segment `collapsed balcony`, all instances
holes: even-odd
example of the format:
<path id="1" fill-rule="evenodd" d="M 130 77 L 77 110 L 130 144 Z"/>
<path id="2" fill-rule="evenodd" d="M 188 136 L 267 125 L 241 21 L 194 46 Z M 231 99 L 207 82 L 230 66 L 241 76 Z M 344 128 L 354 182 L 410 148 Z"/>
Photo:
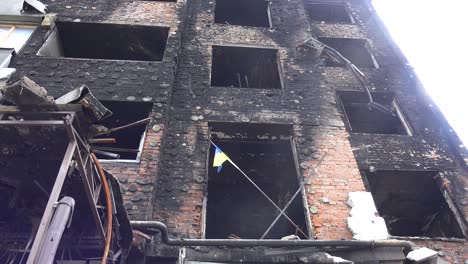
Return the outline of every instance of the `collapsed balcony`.
<path id="1" fill-rule="evenodd" d="M 128 254 L 133 236 L 122 198 L 118 181 L 110 174 L 104 171 L 92 152 L 88 138 L 94 131 L 92 123 L 102 118 L 108 112 L 92 95 L 85 86 L 76 90 L 80 96 L 74 100 L 61 104 L 57 103 L 72 98 L 67 96 L 55 100 L 47 95 L 46 90 L 24 76 L 19 81 L 0 87 L 3 96 L 0 102 L 0 138 L 6 139 L 0 153 L 0 208 L 5 214 L 0 214 L 0 261 L 4 257 L 17 264 L 27 259 L 29 263 L 52 263 L 57 253 L 68 251 L 67 260 L 90 258 L 107 258 L 109 251 L 103 256 L 104 245 L 109 246 L 111 258 L 120 250 L 123 255 Z M 114 241 L 111 246 L 110 239 L 113 235 Z"/>

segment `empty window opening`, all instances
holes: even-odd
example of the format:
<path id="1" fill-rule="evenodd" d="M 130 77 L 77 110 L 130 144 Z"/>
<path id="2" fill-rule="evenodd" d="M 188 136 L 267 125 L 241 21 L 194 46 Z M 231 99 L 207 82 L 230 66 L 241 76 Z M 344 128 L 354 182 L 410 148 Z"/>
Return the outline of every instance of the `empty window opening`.
<path id="1" fill-rule="evenodd" d="M 163 27 L 132 25 L 126 25 L 93 23 L 56 22 L 55 28 L 39 51 L 37 55 L 47 56 L 92 59 L 126 60 L 143 61 L 162 61 L 168 36 L 169 28 Z"/>
<path id="2" fill-rule="evenodd" d="M 384 92 L 372 92 L 372 97 L 375 102 L 385 107 L 391 111 L 386 111 L 372 106 L 369 102 L 370 101 L 367 93 L 363 92 L 347 91 L 342 91 L 338 93 L 346 116 L 348 126 L 351 132 L 358 133 L 389 134 L 411 135 L 411 130 L 402 113 L 394 97 L 394 93 Z"/>
<path id="3" fill-rule="evenodd" d="M 379 171 L 372 173 L 364 170 L 363 175 L 366 179 L 380 215 L 384 218 L 390 234 L 396 236 L 413 236 L 436 237 L 457 237 L 462 238 L 463 234 L 453 214 L 439 189 L 434 177 L 437 172 L 417 171 Z"/>
<path id="4" fill-rule="evenodd" d="M 299 184 L 297 173 L 290 141 L 290 126 L 278 125 L 244 124 L 236 124 L 216 123 L 210 124 L 212 141 L 240 167 L 280 208 L 284 208 L 298 188 Z M 214 238 L 225 239 L 231 237 L 238 237 L 242 239 L 259 239 L 264 233 L 280 212 L 233 166 L 229 162 L 225 162 L 219 174 L 217 168 L 210 166 L 208 170 L 209 179 L 208 184 L 206 238 Z M 298 194 L 285 212 L 306 235 L 307 230 L 302 196 Z M 278 239 L 288 235 L 295 234 L 303 239 L 303 235 L 282 215 L 265 238 Z M 214 156 L 214 149 L 211 145 L 209 159 L 211 166 Z"/>
<path id="5" fill-rule="evenodd" d="M 211 86 L 233 87 L 240 88 L 252 88 L 275 89 L 281 89 L 281 82 L 276 49 L 238 47 L 218 46 L 213 46 L 211 84 Z"/>
<path id="6" fill-rule="evenodd" d="M 115 138 L 116 143 L 96 144 L 92 144 L 96 149 L 120 155 L 119 160 L 138 160 L 141 153 L 147 124 L 143 124 L 139 125 L 133 126 L 97 137 L 95 138 Z M 114 113 L 110 116 L 105 118 L 97 124 L 107 127 L 109 129 L 126 125 L 149 117 L 152 109 L 152 103 L 140 102 L 108 101 L 101 101 L 103 105 Z M 97 153 L 97 157 L 100 159 L 109 159 L 113 160 L 114 158 Z"/>
<path id="7" fill-rule="evenodd" d="M 333 23 L 353 23 L 353 19 L 346 5 L 344 4 L 319 3 L 314 3 L 312 4 L 307 4 L 305 7 L 311 21 L 321 21 Z"/>
<path id="8" fill-rule="evenodd" d="M 270 27 L 269 8 L 269 2 L 264 0 L 216 0 L 215 13 L 215 23 L 220 23 L 225 24 L 246 26 L 261 27 Z"/>
<path id="9" fill-rule="evenodd" d="M 369 51 L 368 46 L 368 41 L 364 39 L 335 38 L 318 38 L 319 41 L 335 49 L 339 52 L 352 63 L 358 67 L 369 68 L 376 68 L 377 65 L 372 55 Z M 330 58 L 326 58 L 325 63 L 326 67 L 346 67 L 343 63 L 336 61 Z"/>

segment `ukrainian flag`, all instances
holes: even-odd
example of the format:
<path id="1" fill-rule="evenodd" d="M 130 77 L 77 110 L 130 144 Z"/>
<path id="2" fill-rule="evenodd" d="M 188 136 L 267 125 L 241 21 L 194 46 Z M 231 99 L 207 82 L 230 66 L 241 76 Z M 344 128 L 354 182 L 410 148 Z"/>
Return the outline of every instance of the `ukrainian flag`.
<path id="1" fill-rule="evenodd" d="M 218 167 L 217 171 L 220 172 L 222 168 L 222 164 L 226 161 L 230 161 L 230 159 L 221 149 L 216 146 L 214 146 L 215 148 L 215 153 L 213 161 L 213 167 Z"/>

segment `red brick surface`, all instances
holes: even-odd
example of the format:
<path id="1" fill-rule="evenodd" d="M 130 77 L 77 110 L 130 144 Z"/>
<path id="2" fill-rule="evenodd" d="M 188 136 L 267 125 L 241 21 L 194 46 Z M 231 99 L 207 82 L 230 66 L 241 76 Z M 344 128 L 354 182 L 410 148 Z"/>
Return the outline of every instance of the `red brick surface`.
<path id="1" fill-rule="evenodd" d="M 152 208 L 151 204 L 155 181 L 158 168 L 158 163 L 160 151 L 161 139 L 164 129 L 164 125 L 158 124 L 159 131 L 155 132 L 151 126 L 148 127 L 144 143 L 141 159 L 140 163 L 117 163 L 119 162 L 103 163 L 104 167 L 111 173 L 118 178 L 121 184 L 125 205 L 132 220 L 143 220 L 148 219 L 148 216 L 151 215 Z"/>
<path id="2" fill-rule="evenodd" d="M 332 127 L 317 127 L 311 131 L 313 138 L 313 149 L 315 152 L 309 160 L 302 161 L 301 166 L 306 183 L 306 190 L 311 220 L 312 221 L 314 237 L 317 239 L 351 239 L 352 235 L 347 226 L 346 219 L 349 215 L 350 208 L 347 204 L 348 196 L 349 192 L 366 190 L 363 183 L 348 140 L 348 134 L 345 129 Z"/>

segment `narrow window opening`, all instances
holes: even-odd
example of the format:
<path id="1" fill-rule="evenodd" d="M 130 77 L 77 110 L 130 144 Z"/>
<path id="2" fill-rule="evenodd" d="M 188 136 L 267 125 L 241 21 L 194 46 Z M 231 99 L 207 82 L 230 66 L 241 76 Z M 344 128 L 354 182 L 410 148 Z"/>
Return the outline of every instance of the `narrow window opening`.
<path id="1" fill-rule="evenodd" d="M 371 92 L 373 100 L 379 104 L 384 106 L 391 111 L 386 111 L 376 108 L 369 104 L 369 98 L 366 92 L 344 91 L 340 91 L 338 94 L 342 104 L 350 131 L 356 133 L 388 134 L 411 135 L 411 131 L 409 126 L 405 120 L 403 115 L 394 97 L 394 93 L 382 92 Z"/>
<path id="2" fill-rule="evenodd" d="M 334 23 L 352 23 L 353 21 L 348 9 L 346 5 L 342 4 L 318 3 L 315 3 L 306 5 L 306 10 L 308 14 L 311 21 L 316 21 Z"/>
<path id="3" fill-rule="evenodd" d="M 291 126 L 281 125 L 241 124 L 214 123 L 210 124 L 212 141 L 225 153 L 281 208 L 287 204 L 298 188 L 299 184 L 290 141 Z M 225 162 L 220 172 L 210 164 L 208 171 L 208 186 L 206 238 L 214 238 L 225 239 L 231 237 L 238 237 L 242 239 L 259 239 L 280 212 L 233 166 L 229 162 Z M 302 197 L 298 194 L 285 212 L 303 232 L 307 234 L 304 209 Z M 290 235 L 296 235 L 304 239 L 302 234 L 283 215 L 265 238 L 277 239 Z M 214 148 L 210 147 L 209 159 L 212 163 L 214 156 Z"/>
<path id="4" fill-rule="evenodd" d="M 268 14 L 269 10 L 269 2 L 264 0 L 216 0 L 215 13 L 215 23 L 234 25 L 248 26 L 257 27 L 270 27 L 270 22 Z"/>
<path id="5" fill-rule="evenodd" d="M 163 27 L 132 25 L 126 25 L 93 23 L 56 22 L 55 28 L 39 51 L 38 55 L 46 56 L 91 59 L 127 60 L 142 61 L 162 61 L 168 36 L 169 28 Z"/>
<path id="6" fill-rule="evenodd" d="M 113 132 L 109 134 L 103 135 L 95 138 L 115 138 L 116 143 L 94 144 L 93 145 L 96 149 L 117 154 L 120 156 L 117 160 L 137 160 L 142 150 L 142 146 L 147 125 L 145 124 L 141 124 Z M 152 103 L 140 102 L 108 101 L 101 101 L 105 107 L 109 109 L 113 114 L 97 123 L 110 129 L 113 128 L 123 126 L 149 117 L 152 109 Z M 114 158 L 97 153 L 97 158 L 105 160 L 114 160 Z"/>
<path id="7" fill-rule="evenodd" d="M 374 59 L 368 49 L 368 44 L 367 40 L 363 39 L 336 38 L 335 38 L 318 38 L 319 41 L 335 49 L 339 52 L 352 63 L 358 67 L 369 68 L 376 68 L 376 64 Z M 325 67 L 346 67 L 343 63 L 327 58 L 325 61 Z"/>
<path id="8" fill-rule="evenodd" d="M 461 229 L 453 214 L 438 187 L 435 178 L 437 172 L 417 171 L 379 171 L 375 172 L 363 171 L 363 176 L 367 178 L 370 188 L 380 215 L 384 218 L 391 235 L 398 236 L 450 237 L 463 238 L 463 234 Z"/>
<path id="9" fill-rule="evenodd" d="M 242 88 L 281 89 L 281 82 L 276 49 L 238 47 L 218 46 L 213 46 L 211 84 L 211 86 L 233 87 Z"/>

